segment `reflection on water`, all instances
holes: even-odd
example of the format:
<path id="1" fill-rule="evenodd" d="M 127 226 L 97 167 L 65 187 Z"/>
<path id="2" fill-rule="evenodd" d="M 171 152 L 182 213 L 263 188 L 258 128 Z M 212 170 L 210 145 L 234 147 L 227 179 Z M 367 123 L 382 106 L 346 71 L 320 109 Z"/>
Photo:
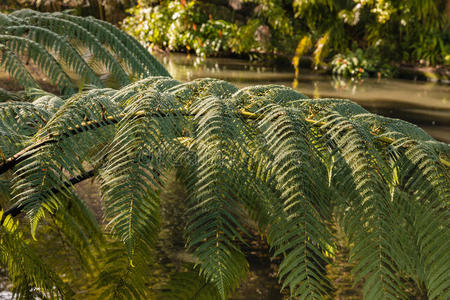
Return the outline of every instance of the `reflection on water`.
<path id="1" fill-rule="evenodd" d="M 344 98 L 353 100 L 371 111 L 385 116 L 402 119 L 419 125 L 436 138 L 449 143 L 450 139 L 450 85 L 427 82 L 418 82 L 389 79 L 365 79 L 359 82 L 354 82 L 350 80 L 341 80 L 312 72 L 308 70 L 302 70 L 299 80 L 294 80 L 294 72 L 287 67 L 283 68 L 267 67 L 249 62 L 245 60 L 221 58 L 210 58 L 202 60 L 194 56 L 178 54 L 156 55 L 174 77 L 179 80 L 188 81 L 202 77 L 214 77 L 229 81 L 239 87 L 257 84 L 278 84 L 292 87 L 311 97 L 320 98 Z"/>

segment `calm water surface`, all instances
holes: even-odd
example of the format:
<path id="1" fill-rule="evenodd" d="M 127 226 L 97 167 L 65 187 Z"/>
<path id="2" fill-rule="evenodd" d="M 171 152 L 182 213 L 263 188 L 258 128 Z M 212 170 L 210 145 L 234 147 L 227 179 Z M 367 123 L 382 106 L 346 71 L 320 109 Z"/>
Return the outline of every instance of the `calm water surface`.
<path id="1" fill-rule="evenodd" d="M 158 58 L 175 78 L 182 81 L 187 81 L 203 77 L 214 77 L 229 81 L 238 87 L 261 84 L 278 84 L 293 87 L 310 97 L 319 98 L 344 98 L 353 100 L 372 112 L 386 116 L 406 120 L 420 126 L 437 139 L 450 143 L 450 85 L 418 81 L 387 79 L 365 79 L 361 82 L 353 82 L 349 80 L 337 80 L 330 76 L 320 75 L 309 70 L 302 70 L 299 80 L 295 81 L 293 70 L 286 68 L 266 67 L 243 60 L 224 58 L 209 58 L 203 61 L 194 56 L 179 54 L 157 55 Z"/>

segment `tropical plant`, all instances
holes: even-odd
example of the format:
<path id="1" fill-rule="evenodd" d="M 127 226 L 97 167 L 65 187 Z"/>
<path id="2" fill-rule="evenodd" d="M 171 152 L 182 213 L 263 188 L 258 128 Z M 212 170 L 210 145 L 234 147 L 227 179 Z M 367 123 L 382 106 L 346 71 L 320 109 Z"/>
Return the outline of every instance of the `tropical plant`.
<path id="1" fill-rule="evenodd" d="M 293 45 L 292 41 L 285 36 L 292 36 L 293 27 L 284 9 L 273 3 L 266 5 L 260 5 L 258 9 L 246 9 L 242 12 L 234 9 L 226 4 L 218 2 L 174 0 L 157 3 L 153 1 L 140 1 L 136 7 L 128 10 L 131 16 L 125 18 L 122 24 L 122 28 L 147 46 L 156 46 L 173 51 L 192 51 L 201 57 L 228 54 L 246 55 L 252 58 L 257 58 L 264 54 L 275 54 L 287 48 L 287 44 Z M 242 8 L 243 4 L 239 1 L 235 1 L 238 6 Z"/>
<path id="2" fill-rule="evenodd" d="M 360 47 L 370 57 L 376 47 L 378 54 L 371 59 L 380 58 L 375 63 L 382 66 L 386 61 L 395 66 L 402 64 L 433 65 L 448 64 L 450 34 L 449 36 L 448 0 L 416 0 L 412 1 L 396 0 L 296 0 L 289 1 L 269 0 L 206 1 L 200 0 L 165 0 L 161 1 L 143 0 L 127 12 L 132 14 L 123 21 L 122 28 L 143 43 L 160 47 L 172 51 L 192 51 L 201 56 L 234 54 L 247 56 L 251 58 L 280 56 L 290 59 L 298 72 L 300 58 L 306 55 L 312 56 L 315 67 L 326 66 L 336 54 L 346 55 L 348 51 L 355 51 Z"/>
<path id="3" fill-rule="evenodd" d="M 222 80 L 202 79 L 182 83 L 167 76 L 151 76 L 119 89 L 93 88 L 66 98 L 36 90 L 20 93 L 2 92 L 2 98 L 11 100 L 0 104 L 0 186 L 2 207 L 9 207 L 2 212 L 0 226 L 0 264 L 8 270 L 16 296 L 25 299 L 38 296 L 43 298 L 143 299 L 153 296 L 162 299 L 224 299 L 231 295 L 248 272 L 248 263 L 242 246 L 253 232 L 266 239 L 272 250 L 270 254 L 280 260 L 278 278 L 294 299 L 321 299 L 333 293 L 326 266 L 332 263 L 336 252 L 336 229 L 349 241 L 355 281 L 360 282 L 366 299 L 406 299 L 414 293 L 404 286 L 414 285 L 415 295 L 432 299 L 447 299 L 450 295 L 450 240 L 448 204 L 450 179 L 450 146 L 437 141 L 413 124 L 372 114 L 350 100 L 330 99 L 311 99 L 290 88 L 274 85 L 246 87 L 241 90 Z M 171 173 L 180 183 L 188 196 L 180 199 L 187 221 L 184 231 L 186 250 L 193 258 L 186 268 L 173 276 L 166 286 L 155 290 L 150 288 L 149 275 L 161 224 L 162 199 Z M 77 194 L 74 186 L 89 178 L 98 180 L 102 206 L 98 212 Z M 50 247 L 68 259 L 63 266 L 51 263 L 55 253 L 39 255 Z M 147 62 L 151 54 L 142 52 Z"/>
<path id="4" fill-rule="evenodd" d="M 7 15 L 0 13 L 0 69 L 6 70 L 18 84 L 27 89 L 41 87 L 37 79 L 30 74 L 35 73 L 33 67 L 48 77 L 57 90 L 64 95 L 71 95 L 87 85 L 103 87 L 106 80 L 112 81 L 118 86 L 124 86 L 128 84 L 135 78 L 142 78 L 152 75 L 169 75 L 162 65 L 155 59 L 147 54 L 146 50 L 132 38 L 108 23 L 91 18 L 84 18 L 62 13 L 40 13 L 30 10 L 20 10 Z M 104 76 L 110 74 L 114 76 Z"/>
<path id="5" fill-rule="evenodd" d="M 331 62 L 332 69 L 332 73 L 339 76 L 352 78 L 353 79 L 359 79 L 375 75 L 376 73 L 380 77 L 389 77 L 392 75 L 393 71 L 391 66 L 387 64 L 382 64 L 382 59 L 378 56 L 373 53 L 375 51 L 368 51 L 364 54 L 363 50 L 358 48 L 355 52 L 348 51 L 346 55 L 338 54 L 334 56 Z"/>
<path id="6" fill-rule="evenodd" d="M 203 79 L 183 84 L 168 77 L 149 77 L 118 90 L 97 89 L 77 94 L 66 100 L 45 94 L 32 102 L 2 102 L 0 109 L 2 135 L 0 171 L 9 181 L 2 181 L 3 189 L 12 196 L 8 202 L 12 207 L 3 213 L 1 262 L 8 264 L 12 280 L 21 289 L 35 287 L 41 292 L 68 295 L 64 286 L 55 274 L 38 267 L 45 264 L 45 258 L 30 257 L 29 264 L 17 255 L 28 248 L 17 231 L 13 217 L 24 211 L 31 225 L 32 236 L 40 241 L 39 225 L 55 218 L 73 247 L 82 253 L 90 250 L 100 229 L 83 200 L 75 195 L 73 185 L 92 176 L 99 181 L 107 234 L 123 243 L 106 247 L 107 260 L 93 257 L 102 267 L 92 288 L 110 299 L 146 296 L 145 275 L 147 262 L 158 237 L 160 202 L 159 193 L 164 189 L 165 175 L 172 170 L 187 189 L 186 212 L 189 220 L 185 230 L 187 250 L 194 255 L 196 268 L 183 275 L 176 275 L 164 293 L 188 293 L 188 289 L 199 289 L 207 295 L 214 292 L 221 298 L 226 298 L 246 275 L 248 263 L 239 245 L 249 233 L 249 220 L 256 222 L 258 232 L 265 237 L 272 248 L 274 257 L 280 257 L 279 278 L 293 297 L 320 299 L 330 292 L 325 265 L 330 262 L 334 252 L 334 237 L 330 226 L 336 224 L 343 229 L 353 247 L 351 256 L 357 281 L 363 281 L 366 299 L 407 298 L 407 293 L 402 288 L 402 281 L 411 280 L 429 299 L 446 299 L 449 295 L 449 257 L 448 248 L 449 146 L 434 140 L 419 128 L 406 122 L 374 115 L 348 100 L 328 99 L 310 99 L 289 88 L 271 85 L 238 89 L 223 80 Z M 190 284 L 189 274 L 197 274 L 205 284 Z M 26 269 L 14 267 L 24 261 Z M 49 104 L 59 102 L 59 108 Z M 187 281 L 175 283 L 177 278 Z"/>
<path id="7" fill-rule="evenodd" d="M 137 38 L 144 44 L 148 46 L 157 45 L 166 48 L 170 50 L 187 51 L 193 50 L 199 56 L 203 57 L 213 55 L 220 52 L 228 53 L 231 49 L 230 38 L 236 35 L 237 31 L 237 26 L 228 20 L 213 20 L 212 15 L 217 13 L 212 5 L 206 3 L 202 5 L 200 2 L 194 1 L 187 3 L 184 1 L 171 1 L 155 7 L 144 7 L 138 6 L 127 11 L 134 17 L 125 19 L 122 26 L 129 33 Z"/>

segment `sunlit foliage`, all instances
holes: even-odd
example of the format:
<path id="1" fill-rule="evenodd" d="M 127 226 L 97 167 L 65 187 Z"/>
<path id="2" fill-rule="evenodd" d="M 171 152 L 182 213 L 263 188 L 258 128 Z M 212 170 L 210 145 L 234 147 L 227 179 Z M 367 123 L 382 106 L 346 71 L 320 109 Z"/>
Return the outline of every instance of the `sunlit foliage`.
<path id="1" fill-rule="evenodd" d="M 0 189 L 0 265 L 7 270 L 17 299 L 44 298 L 124 299 L 183 299 L 190 296 L 200 299 L 226 299 L 247 276 L 249 266 L 243 245 L 254 232 L 271 246 L 270 255 L 278 261 L 278 277 L 283 289 L 295 299 L 321 299 L 334 295 L 327 271 L 336 253 L 338 236 L 348 240 L 354 282 L 361 284 L 366 299 L 404 299 L 419 294 L 430 299 L 450 298 L 450 234 L 448 202 L 450 191 L 450 145 L 437 141 L 413 124 L 372 114 L 347 99 L 311 99 L 292 89 L 278 85 L 256 86 L 239 89 L 227 82 L 215 79 L 201 79 L 183 83 L 166 76 L 150 76 L 116 89 L 90 85 L 79 93 L 63 80 L 63 65 L 45 49 L 51 36 L 56 40 L 62 27 L 98 56 L 114 75 L 130 81 L 136 78 L 167 73 L 153 57 L 128 36 L 106 23 L 62 14 L 41 14 L 27 10 L 0 16 L 2 66 L 28 89 L 20 92 L 0 90 Z M 182 232 L 185 258 L 183 268 L 157 289 L 151 285 L 161 227 L 167 190 L 171 189 L 169 176 L 175 177 L 185 195 L 177 198 L 186 222 Z M 24 51 L 44 71 L 57 75 L 55 82 L 62 96 L 39 90 L 31 73 L 19 68 Z M 88 179 L 96 179 L 101 200 L 98 206 L 79 196 L 74 187 Z M 62 38 L 62 43 L 55 52 L 63 53 L 62 48 L 76 49 Z M 125 66 L 141 76 L 120 75 Z M 28 35 L 15 34 L 25 28 Z M 415 292 L 405 288 L 405 281 Z M 70 65 L 75 56 L 64 63 Z"/>
<path id="2" fill-rule="evenodd" d="M 175 0 L 163 1 L 140 1 L 137 7 L 130 10 L 131 16 L 124 21 L 123 28 L 144 43 L 178 51 L 195 51 L 198 55 L 239 54 L 255 55 L 272 54 L 294 57 L 294 65 L 297 66 L 300 57 L 306 54 L 312 55 L 317 66 L 337 53 L 346 54 L 346 50 L 371 49 L 376 52 L 379 62 L 418 63 L 428 65 L 449 64 L 450 37 L 448 11 L 448 2 L 444 0 L 416 0 L 412 1 L 396 0 L 383 1 L 379 0 L 298 0 L 290 1 L 268 0 L 241 0 L 220 2 Z"/>
<path id="3" fill-rule="evenodd" d="M 184 229 L 186 249 L 195 259 L 195 268 L 176 276 L 162 292 L 173 297 L 177 293 L 196 293 L 199 288 L 204 296 L 226 298 L 246 275 L 249 265 L 240 246 L 253 229 L 258 231 L 272 247 L 272 256 L 280 258 L 279 279 L 293 297 L 320 299 L 332 292 L 326 271 L 335 250 L 332 226 L 340 226 L 353 246 L 351 254 L 356 281 L 362 282 L 366 299 L 393 299 L 409 297 L 401 285 L 404 280 L 411 281 L 431 299 L 443 299 L 449 297 L 449 226 L 448 222 L 449 172 L 449 146 L 434 140 L 419 128 L 409 123 L 372 114 L 348 100 L 328 99 L 310 99 L 289 88 L 271 85 L 239 89 L 224 81 L 206 78 L 182 84 L 168 77 L 149 77 L 118 90 L 96 89 L 75 95 L 65 100 L 47 94 L 36 97 L 33 103 L 13 101 L 0 104 L 0 115 L 2 134 L 1 152 L 5 159 L 0 165 L 0 171 L 11 180 L 1 184 L 11 197 L 2 231 L 2 263 L 19 266 L 17 253 L 26 247 L 10 217 L 25 212 L 37 243 L 43 239 L 38 231 L 52 219 L 69 242 L 68 247 L 95 264 L 94 271 L 85 270 L 94 281 L 89 293 L 111 299 L 148 297 L 146 280 L 153 250 L 158 239 L 161 206 L 160 195 L 165 189 L 165 175 L 174 172 L 188 194 L 185 202 L 187 225 Z M 10 275 L 19 293 L 23 293 L 22 280 L 26 280 L 26 287 L 36 287 L 44 293 L 69 293 L 50 267 L 30 277 L 25 269 L 10 268 Z M 98 180 L 102 197 L 102 215 L 106 228 L 101 229 L 86 203 L 74 193 L 74 185 L 92 176 Z M 32 256 L 33 268 L 45 264 L 46 259 Z M 57 283 L 57 291 L 47 288 Z"/>

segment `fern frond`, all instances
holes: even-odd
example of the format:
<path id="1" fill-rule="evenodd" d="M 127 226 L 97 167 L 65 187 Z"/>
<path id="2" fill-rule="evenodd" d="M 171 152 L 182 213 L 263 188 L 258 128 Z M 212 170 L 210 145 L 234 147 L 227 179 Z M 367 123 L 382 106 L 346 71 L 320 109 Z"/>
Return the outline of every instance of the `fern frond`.
<path id="1" fill-rule="evenodd" d="M 252 86 L 243 88 L 234 93 L 232 97 L 232 102 L 236 105 L 246 110 L 251 112 L 255 112 L 267 105 L 272 103 L 276 103 L 284 106 L 291 102 L 295 102 L 304 99 L 308 99 L 308 97 L 299 92 L 287 87 L 278 85 L 272 85 L 268 85 Z"/>
<path id="2" fill-rule="evenodd" d="M 324 120 L 329 142 L 335 143 L 341 156 L 352 171 L 341 179 L 345 181 L 351 192 L 344 189 L 343 194 L 351 194 L 347 201 L 351 200 L 349 209 L 345 215 L 345 228 L 351 240 L 356 245 L 352 250 L 352 258 L 356 263 L 354 271 L 357 275 L 357 281 L 364 279 L 364 295 L 369 299 L 396 299 L 404 296 L 400 289 L 401 285 L 398 275 L 398 267 L 393 259 L 395 250 L 390 228 L 393 222 L 389 213 L 392 209 L 388 178 L 389 168 L 382 156 L 373 143 L 370 132 L 354 120 L 354 116 L 348 116 L 352 111 L 363 110 L 358 107 L 352 108 L 355 104 L 343 102 L 334 106 L 332 110 L 325 114 Z M 366 228 L 362 232 L 360 228 Z"/>
<path id="3" fill-rule="evenodd" d="M 189 186 L 192 196 L 188 229 L 188 245 L 198 260 L 197 264 L 200 269 L 200 273 L 216 286 L 223 299 L 239 282 L 241 278 L 246 272 L 246 259 L 233 240 L 238 239 L 242 240 L 241 235 L 238 231 L 245 232 L 244 223 L 240 220 L 241 208 L 236 200 L 234 190 L 237 185 L 233 177 L 233 166 L 229 164 L 239 153 L 238 149 L 243 148 L 241 136 L 241 121 L 233 117 L 225 102 L 219 98 L 211 96 L 206 98 L 202 98 L 193 105 L 192 109 L 198 122 L 195 133 L 195 147 L 198 157 L 198 166 L 194 177 Z"/>
<path id="4" fill-rule="evenodd" d="M 51 80 L 60 90 L 64 94 L 72 95 L 75 91 L 72 82 L 70 78 L 57 62 L 44 47 L 33 41 L 25 38 L 7 35 L 0 35 L 0 43 L 6 46 L 17 55 L 22 56 L 29 55 L 36 64 Z"/>
<path id="5" fill-rule="evenodd" d="M 38 84 L 16 55 L 4 44 L 0 43 L 0 67 L 6 71 L 12 78 L 26 89 L 31 88 L 39 88 Z"/>
<path id="6" fill-rule="evenodd" d="M 102 193 L 105 200 L 105 217 L 113 231 L 126 245 L 132 261 L 136 244 L 143 244 L 151 248 L 156 240 L 159 224 L 158 216 L 159 212 L 158 191 L 161 181 L 160 177 L 165 168 L 164 160 L 166 156 L 166 147 L 176 135 L 174 128 L 177 121 L 170 114 L 175 107 L 166 98 L 162 98 L 158 92 L 149 90 L 145 93 L 136 94 L 125 103 L 124 118 L 118 123 L 116 136 L 109 146 L 107 159 L 101 171 L 102 183 Z"/>
<path id="7" fill-rule="evenodd" d="M 123 44 L 121 40 L 115 35 L 102 23 L 97 22 L 95 18 L 85 18 L 62 13 L 55 13 L 53 16 L 73 22 L 84 28 L 95 36 L 101 44 L 106 45 L 119 59 L 124 60 L 126 64 L 132 71 L 135 74 L 140 78 L 147 77 L 150 75 L 159 75 L 158 70 L 154 69 L 147 71 L 144 64 L 140 62 L 133 52 Z"/>
<path id="8" fill-rule="evenodd" d="M 56 59 L 68 67 L 83 80 L 99 88 L 103 87 L 103 84 L 89 65 L 84 60 L 81 56 L 69 42 L 67 42 L 66 38 L 45 28 L 28 25 L 22 25 L 18 26 L 8 26 L 3 29 L 5 33 L 16 36 L 23 36 L 26 34 L 28 38 L 30 38 L 44 47 L 50 52 L 55 53 Z"/>
<path id="9" fill-rule="evenodd" d="M 151 262 L 149 260 L 149 253 L 139 248 L 136 248 L 134 266 L 129 264 L 128 251 L 122 242 L 109 241 L 99 254 L 100 270 L 89 290 L 96 299 L 121 299 L 126 300 L 131 299 L 135 300 L 142 299 L 148 299 L 148 295 L 146 291 L 146 280 L 149 275 L 149 266 Z"/>
<path id="10" fill-rule="evenodd" d="M 112 33 L 125 45 L 130 48 L 129 50 L 135 55 L 136 55 L 138 60 L 145 64 L 149 74 L 153 76 L 159 76 L 172 77 L 169 73 L 164 67 L 156 58 L 149 54 L 149 51 L 143 47 L 140 43 L 129 35 L 119 29 L 113 25 L 104 21 L 96 19 L 95 22 L 100 24 L 107 29 Z"/>
<path id="11" fill-rule="evenodd" d="M 0 88 L 0 102 L 5 102 L 9 100 L 16 101 L 24 101 L 24 99 L 22 95 L 16 93 L 10 92 L 2 88 Z"/>
<path id="12" fill-rule="evenodd" d="M 27 48 L 32 48 L 33 52 L 27 54 L 29 58 L 42 63 L 38 63 L 38 67 L 48 75 L 65 94 L 70 95 L 76 92 L 72 87 L 71 82 L 62 70 L 66 68 L 70 69 L 80 85 L 91 84 L 102 88 L 103 83 L 95 72 L 94 64 L 99 64 L 114 76 L 121 87 L 131 82 L 130 78 L 136 77 L 141 78 L 151 75 L 161 75 L 170 77 L 170 75 L 154 57 L 134 39 L 110 24 L 89 18 L 83 18 L 62 13 L 41 13 L 26 9 L 7 14 L 0 14 L 0 33 L 7 40 L 15 39 L 15 47 L 27 43 Z M 11 62 L 18 59 L 13 56 L 0 46 L 1 66 L 5 63 L 5 68 L 10 74 L 14 78 L 26 88 L 33 87 L 38 87 L 26 70 L 19 62 L 13 62 L 18 66 L 10 66 Z M 82 56 L 85 49 L 94 56 L 94 60 L 88 61 Z M 50 56 L 46 51 L 50 52 L 54 56 Z M 16 42 L 22 37 L 21 43 Z M 47 69 L 53 65 L 52 70 Z M 124 66 L 130 74 L 125 71 Z"/>
<path id="13" fill-rule="evenodd" d="M 46 111 L 51 115 L 55 114 L 64 103 L 64 100 L 59 97 L 49 93 L 44 93 L 42 94 L 32 102 L 35 107 L 40 108 Z"/>
<path id="14" fill-rule="evenodd" d="M 79 25 L 73 22 L 48 15 L 40 15 L 27 18 L 27 22 L 33 25 L 46 28 L 60 35 L 67 35 L 76 39 L 89 49 L 93 54 L 117 79 L 121 86 L 123 86 L 130 83 L 130 79 L 120 64 L 112 55 L 112 54 L 105 49 L 94 35 Z"/>
<path id="15" fill-rule="evenodd" d="M 61 196 L 71 193 L 71 185 L 67 175 L 61 173 L 60 168 L 66 171 L 71 176 L 85 172 L 84 160 L 88 162 L 90 151 L 99 141 L 102 136 L 98 131 L 96 135 L 88 131 L 81 130 L 81 132 L 70 130 L 82 124 L 86 118 L 95 120 L 108 125 L 109 120 L 103 117 L 116 113 L 116 106 L 97 94 L 107 91 L 103 90 L 90 92 L 85 95 L 76 96 L 68 100 L 35 136 L 39 148 L 36 148 L 17 165 L 13 187 L 13 201 L 25 208 L 32 221 L 34 230 L 37 223 L 44 215 L 46 211 L 53 213 L 61 204 Z M 104 131 L 103 139 L 109 137 L 108 132 Z"/>
<path id="16" fill-rule="evenodd" d="M 408 201 L 414 201 L 412 205 L 414 209 L 410 212 L 414 218 L 413 222 L 414 236 L 422 264 L 424 276 L 419 277 L 425 285 L 430 299 L 443 298 L 450 296 L 450 292 L 448 288 L 450 264 L 449 265 L 450 255 L 447 250 L 450 245 L 450 238 L 449 231 L 444 229 L 449 227 L 448 199 L 450 199 L 450 181 L 448 168 L 440 164 L 439 153 L 449 149 L 443 144 L 431 141 L 424 143 L 405 138 L 405 143 L 413 144 L 406 150 L 399 149 L 403 155 L 399 159 L 399 182 L 403 190 L 410 194 Z"/>
<path id="17" fill-rule="evenodd" d="M 301 122 L 301 114 L 298 115 L 275 104 L 265 106 L 262 110 L 263 117 L 258 125 L 267 144 L 267 151 L 274 160 L 266 166 L 274 172 L 280 196 L 279 203 L 274 204 L 275 208 L 268 234 L 269 245 L 275 249 L 274 256 L 283 255 L 283 259 L 280 265 L 279 275 L 284 287 L 289 286 L 291 295 L 307 299 L 319 299 L 326 295 L 329 284 L 326 279 L 324 266 L 327 261 L 324 253 L 330 244 L 330 233 L 322 219 L 330 215 L 326 210 L 329 204 L 318 188 L 325 185 L 326 171 L 318 160 L 316 151 L 310 144 L 311 135 L 305 122 Z"/>
<path id="18" fill-rule="evenodd" d="M 3 13 L 0 13 L 0 26 L 8 26 L 17 25 L 23 22 L 18 18 L 11 14 L 8 15 Z"/>
<path id="19" fill-rule="evenodd" d="M 0 145 L 0 150 L 3 155 L 9 157 L 16 153 L 29 143 L 30 139 L 39 129 L 45 125 L 50 116 L 49 112 L 32 104 L 24 102 L 13 102 L 11 103 L 0 103 L 0 137 L 2 142 Z"/>
<path id="20" fill-rule="evenodd" d="M 202 97 L 213 96 L 224 99 L 231 96 L 238 89 L 226 81 L 210 78 L 200 78 L 187 83 L 183 83 L 173 87 L 167 90 L 166 92 L 171 94 L 176 97 L 177 100 L 188 107 L 196 100 Z"/>
<path id="21" fill-rule="evenodd" d="M 114 96 L 111 99 L 111 101 L 118 103 L 124 102 L 136 94 L 143 92 L 147 90 L 155 90 L 161 93 L 165 93 L 167 95 L 172 93 L 167 92 L 170 88 L 178 86 L 181 83 L 169 77 L 163 76 L 153 76 L 145 79 L 140 80 L 127 86 L 116 92 Z"/>

